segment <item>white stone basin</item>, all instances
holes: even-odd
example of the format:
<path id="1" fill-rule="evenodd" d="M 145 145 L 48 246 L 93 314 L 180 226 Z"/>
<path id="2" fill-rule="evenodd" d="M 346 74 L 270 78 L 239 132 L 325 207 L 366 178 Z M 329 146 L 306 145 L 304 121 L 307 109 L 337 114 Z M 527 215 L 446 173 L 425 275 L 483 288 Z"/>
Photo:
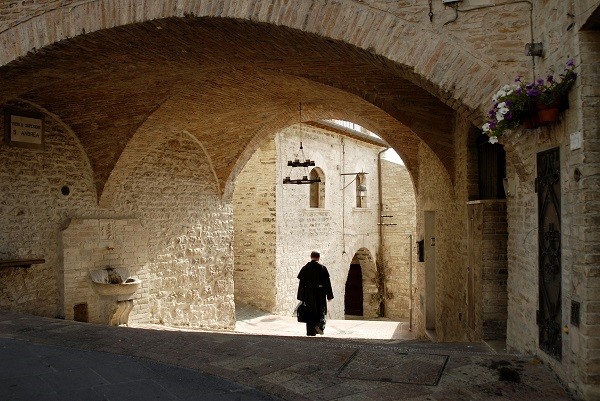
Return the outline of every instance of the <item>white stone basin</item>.
<path id="1" fill-rule="evenodd" d="M 105 296 L 113 296 L 118 298 L 118 300 L 122 300 L 126 299 L 134 294 L 141 284 L 141 280 L 129 276 L 127 269 L 121 268 L 113 268 L 107 267 L 107 268 L 95 270 L 90 272 L 90 276 L 92 281 L 92 286 L 96 293 Z"/>

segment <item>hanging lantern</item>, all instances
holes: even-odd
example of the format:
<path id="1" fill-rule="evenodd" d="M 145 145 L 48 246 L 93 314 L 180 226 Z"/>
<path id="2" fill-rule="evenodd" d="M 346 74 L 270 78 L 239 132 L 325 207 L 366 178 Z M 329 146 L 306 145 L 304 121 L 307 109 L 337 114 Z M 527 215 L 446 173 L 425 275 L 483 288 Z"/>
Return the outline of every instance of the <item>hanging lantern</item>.
<path id="1" fill-rule="evenodd" d="M 320 178 L 312 179 L 308 179 L 308 167 L 315 166 L 315 162 L 305 157 L 301 138 L 300 144 L 299 153 L 302 157 L 301 159 L 298 157 L 293 160 L 289 160 L 286 165 L 292 168 L 291 169 L 300 167 L 305 169 L 306 176 L 305 174 L 301 179 L 291 179 L 291 174 L 283 179 L 283 184 L 309 184 L 321 182 Z M 302 115 L 301 102 L 300 105 L 300 136 L 302 139 Z"/>

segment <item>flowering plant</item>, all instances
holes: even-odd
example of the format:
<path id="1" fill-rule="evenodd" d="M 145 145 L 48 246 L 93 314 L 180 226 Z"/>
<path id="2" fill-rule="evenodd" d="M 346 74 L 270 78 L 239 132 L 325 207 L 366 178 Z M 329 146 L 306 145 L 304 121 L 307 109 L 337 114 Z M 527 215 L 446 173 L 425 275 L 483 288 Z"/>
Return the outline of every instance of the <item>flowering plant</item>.
<path id="1" fill-rule="evenodd" d="M 574 71 L 574 60 L 569 59 L 563 72 L 559 75 L 560 81 L 556 80 L 553 75 L 548 75 L 546 79 L 546 83 L 541 82 L 540 93 L 540 102 L 545 105 L 549 106 L 554 105 L 562 98 L 566 96 L 568 92 L 574 84 L 577 75 Z"/>
<path id="2" fill-rule="evenodd" d="M 564 72 L 559 75 L 559 80 L 555 79 L 553 75 L 548 75 L 546 79 L 539 79 L 530 83 L 523 82 L 521 77 L 517 77 L 514 84 L 503 86 L 492 98 L 493 106 L 489 113 L 489 121 L 482 126 L 483 132 L 489 136 L 491 143 L 496 143 L 498 137 L 502 135 L 504 131 L 518 127 L 524 120 L 529 115 L 537 108 L 538 104 L 549 106 L 555 105 L 566 95 L 573 85 L 577 76 L 574 70 L 574 62 L 571 58 L 567 63 Z"/>

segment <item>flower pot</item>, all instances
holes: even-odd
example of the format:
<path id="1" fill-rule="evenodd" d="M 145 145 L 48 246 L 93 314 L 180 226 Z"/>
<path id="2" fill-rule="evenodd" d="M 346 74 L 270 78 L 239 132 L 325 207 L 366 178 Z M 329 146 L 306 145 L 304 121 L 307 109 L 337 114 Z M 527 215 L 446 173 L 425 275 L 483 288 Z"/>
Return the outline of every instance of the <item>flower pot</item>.
<path id="1" fill-rule="evenodd" d="M 540 125 L 549 125 L 558 121 L 559 112 L 560 112 L 559 106 L 560 106 L 558 101 L 551 105 L 538 104 L 538 108 L 537 112 Z"/>
<path id="2" fill-rule="evenodd" d="M 557 108 L 550 108 L 546 109 L 538 110 L 538 116 L 540 125 L 549 125 L 556 122 L 558 119 L 559 113 L 559 109 Z"/>

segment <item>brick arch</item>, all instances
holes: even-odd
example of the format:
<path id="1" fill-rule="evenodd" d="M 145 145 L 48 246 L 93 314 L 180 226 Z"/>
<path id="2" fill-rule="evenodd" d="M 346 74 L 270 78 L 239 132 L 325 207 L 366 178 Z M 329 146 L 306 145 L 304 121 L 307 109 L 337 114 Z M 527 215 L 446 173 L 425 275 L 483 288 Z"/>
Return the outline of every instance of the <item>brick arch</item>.
<path id="1" fill-rule="evenodd" d="M 425 5 L 410 7 L 406 14 L 396 14 L 358 2 L 341 4 L 324 0 L 301 2 L 262 0 L 234 0 L 225 3 L 220 0 L 188 0 L 141 4 L 136 0 L 114 0 L 109 2 L 99 1 L 90 1 L 70 3 L 58 8 L 52 8 L 54 4 L 40 5 L 12 21 L 8 21 L 6 28 L 0 32 L 0 66 L 54 43 L 87 33 L 141 22 L 173 17 L 218 17 L 239 19 L 283 26 L 341 41 L 384 57 L 402 66 L 407 78 L 423 87 L 446 104 L 468 117 L 477 124 L 482 121 L 482 99 L 488 99 L 490 94 L 501 82 L 492 62 L 482 54 L 473 54 L 472 50 L 450 41 L 445 33 L 423 28 L 414 20 L 414 15 L 425 15 Z M 481 82 L 485 85 L 472 85 L 471 82 Z"/>
<path id="2" fill-rule="evenodd" d="M 231 199 L 236 178 L 250 158 L 265 140 L 286 127 L 298 123 L 298 94 L 292 90 L 269 99 L 265 112 L 252 120 L 247 118 L 239 129 L 226 124 L 230 114 L 220 114 L 215 99 L 219 96 L 218 92 L 200 89 L 202 96 L 193 92 L 201 82 L 190 82 L 186 89 L 178 91 L 161 104 L 138 128 L 130 139 L 113 168 L 100 196 L 100 206 L 109 208 L 122 183 L 142 160 L 148 148 L 160 142 L 165 134 L 178 135 L 184 134 L 194 138 L 211 166 L 212 174 L 206 178 L 218 186 L 225 202 Z M 361 98 L 321 84 L 313 83 L 305 79 L 286 76 L 275 77 L 270 75 L 274 87 L 285 87 L 284 82 L 287 86 L 304 88 L 302 117 L 305 122 L 333 118 L 352 120 L 379 134 L 391 144 L 404 160 L 415 184 L 418 177 L 418 150 L 421 142 L 414 132 L 380 109 Z M 247 99 L 241 96 L 231 100 L 238 107 L 244 108 L 245 104 L 262 101 L 262 97 L 256 97 L 259 90 L 253 90 L 253 97 Z M 236 88 L 236 94 L 249 92 L 245 86 Z M 173 118 L 174 110 L 186 118 Z M 449 176 L 441 165 L 440 175 Z M 254 83 L 246 77 L 251 89 Z M 230 138 L 235 138 L 235 143 L 226 141 Z M 273 95 L 272 91 L 267 91 L 267 97 Z"/>

